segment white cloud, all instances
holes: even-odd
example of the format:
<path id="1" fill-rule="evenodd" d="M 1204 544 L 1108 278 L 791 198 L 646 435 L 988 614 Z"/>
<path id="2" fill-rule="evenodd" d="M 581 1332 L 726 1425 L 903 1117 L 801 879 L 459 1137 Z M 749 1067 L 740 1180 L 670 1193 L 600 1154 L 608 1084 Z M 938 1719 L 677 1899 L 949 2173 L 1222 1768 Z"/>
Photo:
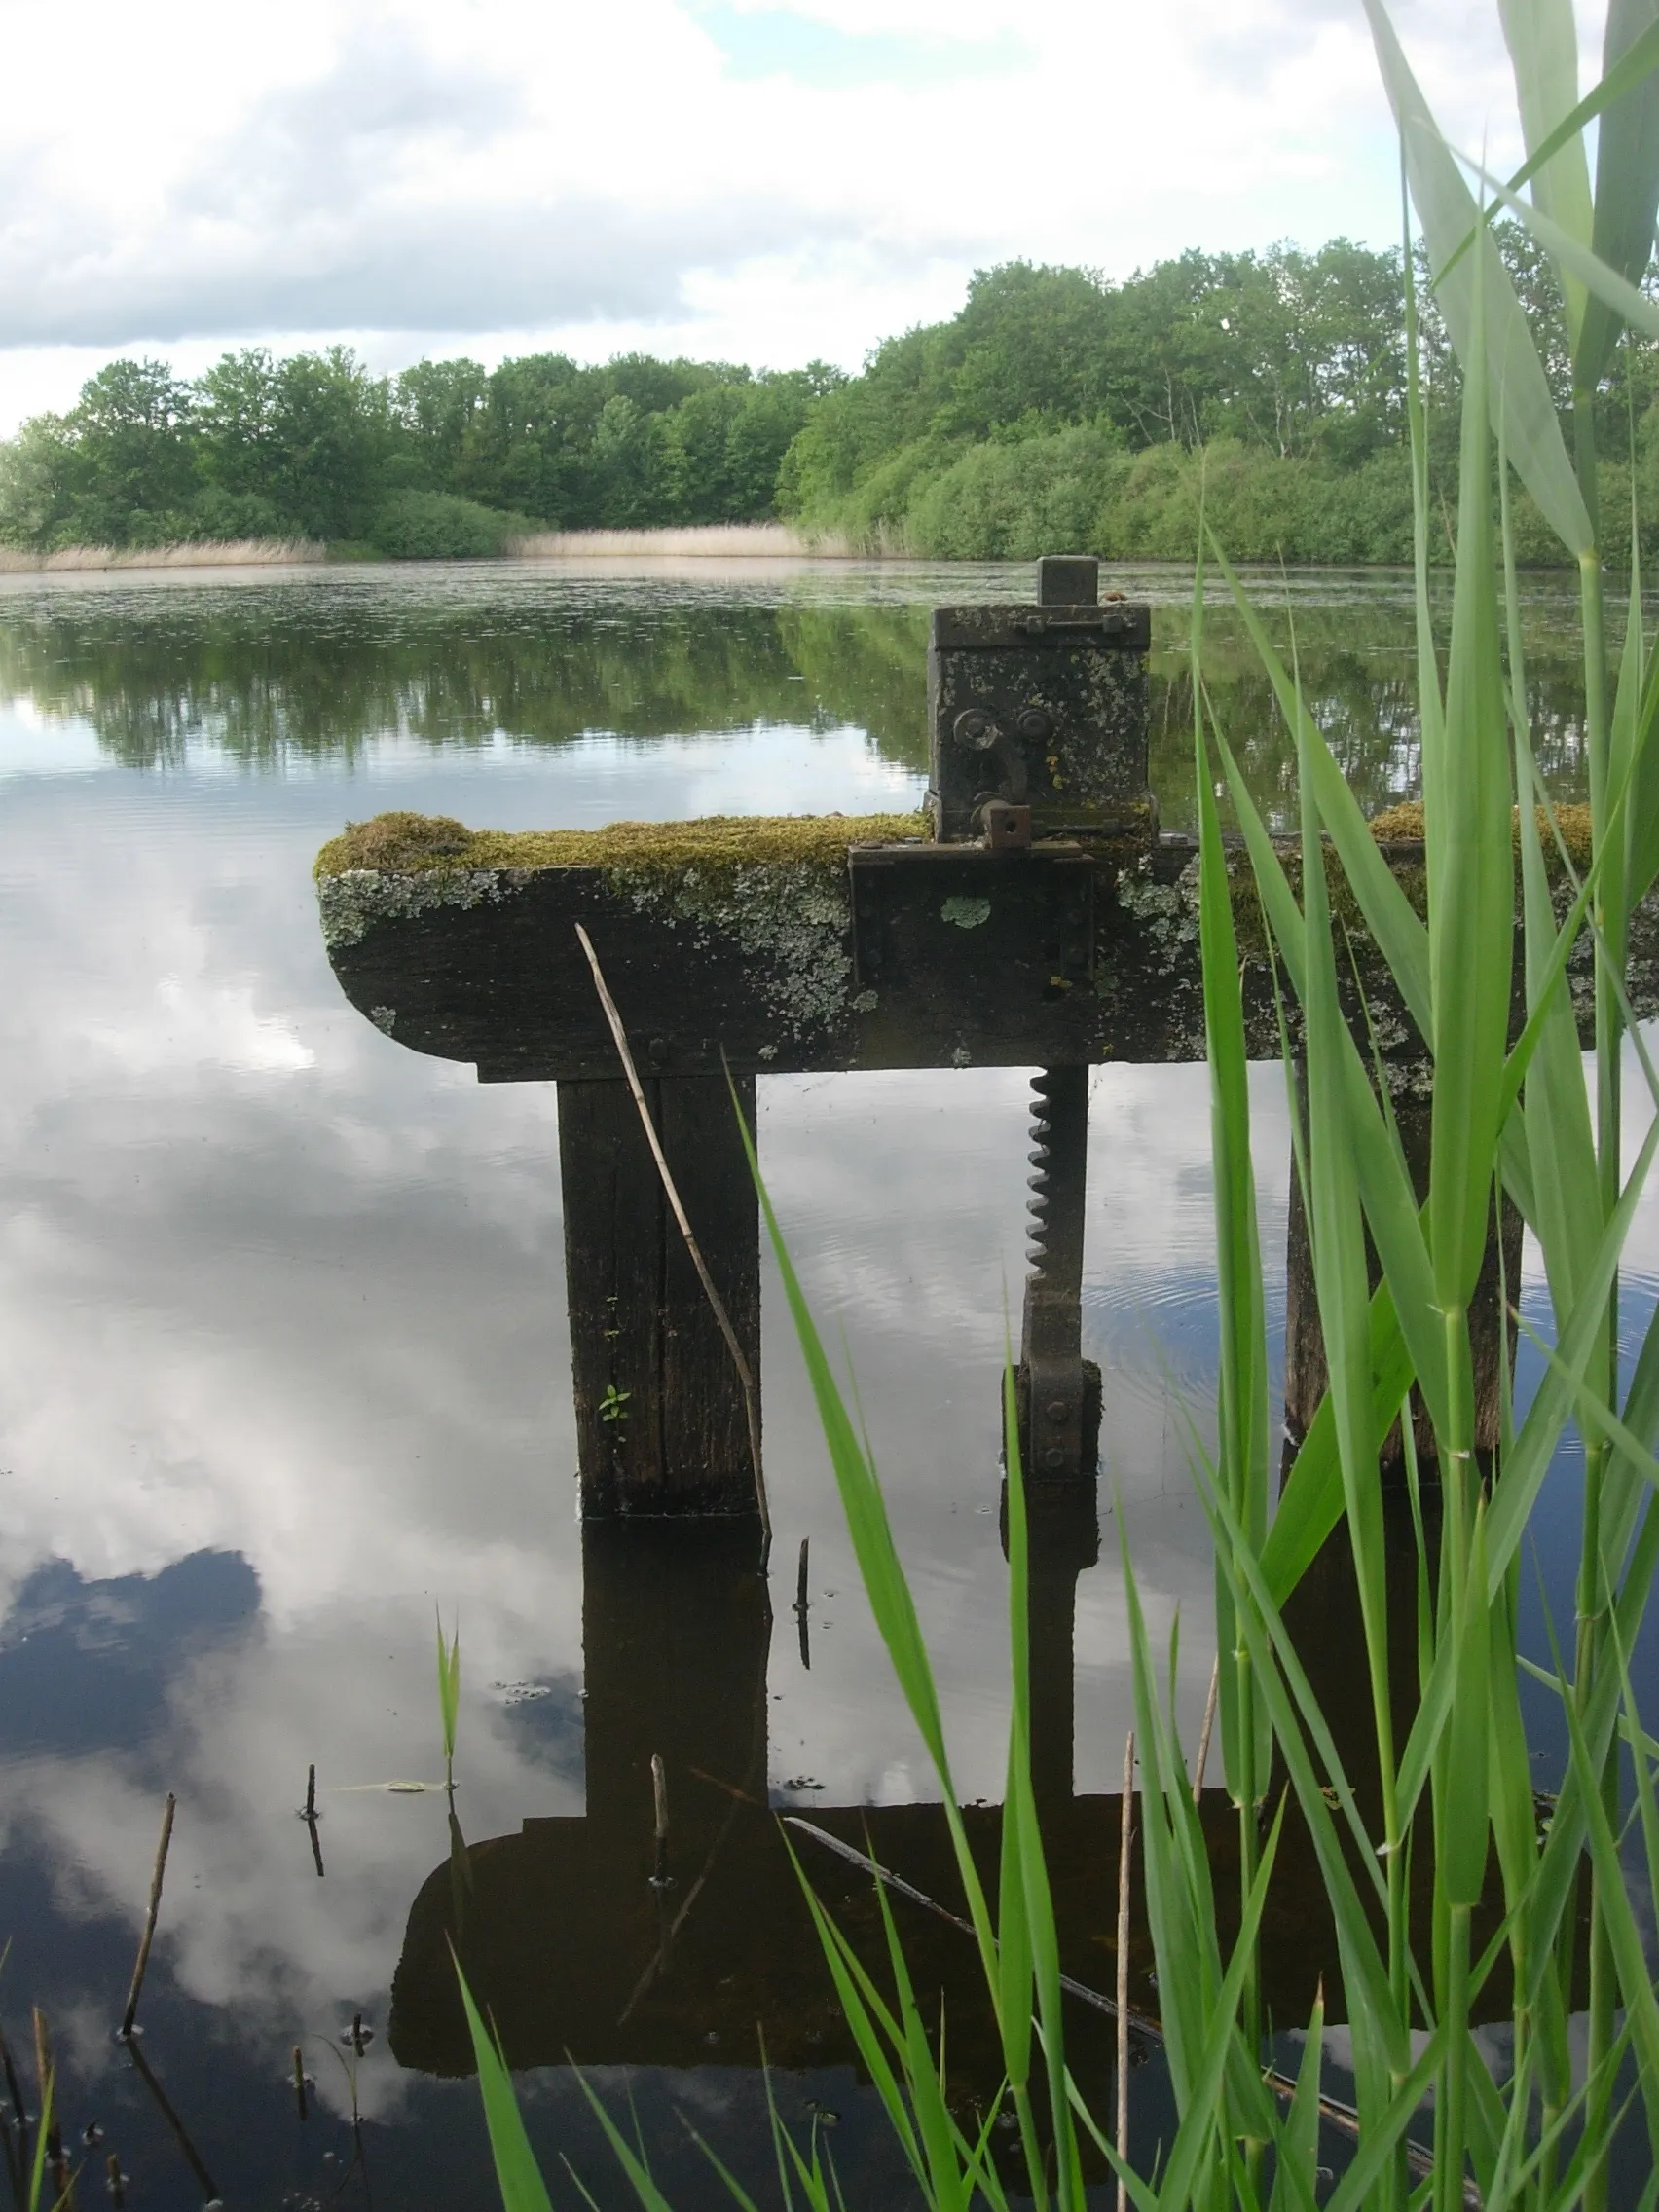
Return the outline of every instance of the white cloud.
<path id="1" fill-rule="evenodd" d="M 381 366 L 461 347 L 486 357 L 554 341 L 592 358 L 632 343 L 781 364 L 818 354 L 853 363 L 880 335 L 954 307 L 971 268 L 1016 254 L 1086 262 L 1118 274 L 1190 244 L 1234 247 L 1346 232 L 1384 243 L 1397 229 L 1393 138 L 1358 7 L 1345 0 L 1177 0 L 1162 9 L 1059 0 L 1038 14 L 1013 0 L 806 0 L 788 8 L 651 0 L 531 7 L 523 0 L 307 0 L 230 11 L 175 0 L 139 13 L 100 0 L 71 11 L 36 0 L 8 12 L 10 100 L 0 120 L 0 424 L 49 399 L 62 405 L 98 358 L 148 345 L 193 368 L 227 342 L 354 337 Z M 1513 139 L 1507 71 L 1491 6 L 1403 0 L 1400 27 L 1449 128 L 1502 159 Z"/>

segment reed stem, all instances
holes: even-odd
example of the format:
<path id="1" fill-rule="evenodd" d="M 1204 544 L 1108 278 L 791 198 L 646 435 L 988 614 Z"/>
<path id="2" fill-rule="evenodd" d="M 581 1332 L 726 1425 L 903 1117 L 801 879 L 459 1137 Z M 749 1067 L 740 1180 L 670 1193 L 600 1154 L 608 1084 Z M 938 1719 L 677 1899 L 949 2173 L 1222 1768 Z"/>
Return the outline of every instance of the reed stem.
<path id="1" fill-rule="evenodd" d="M 1116 1970 L 1116 2150 L 1125 2168 L 1128 2161 L 1129 2126 L 1128 2093 L 1129 2050 L 1127 2034 L 1129 1959 L 1131 1917 L 1131 1868 L 1135 1761 L 1135 1735 L 1131 1729 L 1126 1736 L 1121 1811 Z M 1128 2196 L 1125 2180 L 1120 2175 L 1117 2185 L 1117 2212 L 1127 2212 Z"/>
<path id="2" fill-rule="evenodd" d="M 136 2014 L 157 1925 L 167 1856 L 173 1827 L 176 1800 L 170 1790 L 166 1797 L 160 1837 L 154 1863 L 148 1903 L 133 1971 L 120 2030 L 122 2040 L 129 2042 L 134 2032 Z"/>

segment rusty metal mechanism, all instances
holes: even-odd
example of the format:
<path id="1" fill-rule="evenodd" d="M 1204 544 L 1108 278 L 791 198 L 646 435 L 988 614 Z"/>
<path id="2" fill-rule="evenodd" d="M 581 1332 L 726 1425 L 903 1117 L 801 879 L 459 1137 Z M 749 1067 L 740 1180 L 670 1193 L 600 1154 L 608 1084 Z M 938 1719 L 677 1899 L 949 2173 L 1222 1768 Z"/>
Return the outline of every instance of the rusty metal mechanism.
<path id="1" fill-rule="evenodd" d="M 928 666 L 932 774 L 928 804 L 936 840 L 952 847 L 975 839 L 988 856 L 1026 852 L 1067 841 L 1074 850 L 1132 827 L 1150 842 L 1157 830 L 1148 782 L 1147 674 L 1151 610 L 1116 597 L 1101 604 L 1097 560 L 1056 555 L 1039 561 L 1036 607 L 940 608 L 933 618 Z M 1025 1471 L 1040 1484 L 1092 1473 L 1099 1413 L 1097 1373 L 1081 1358 L 1081 1303 L 1088 1137 L 1088 1066 L 1049 1065 L 1034 1080 L 1030 1267 L 1023 1306 L 1019 1395 Z"/>
<path id="2" fill-rule="evenodd" d="M 1090 1375 L 1081 1355 L 1081 1294 L 1084 1260 L 1089 1070 L 1081 1065 L 1044 1070 L 1033 1079 L 1028 1272 L 1022 1310 L 1020 1387 L 1023 1463 L 1028 1477 L 1041 1484 L 1092 1473 L 1099 1414 L 1097 1378 Z"/>
<path id="3" fill-rule="evenodd" d="M 981 836 L 991 850 L 1005 850 L 1047 837 L 1095 838 L 1136 825 L 1151 833 L 1152 802 L 1148 787 L 1148 691 L 1149 608 L 1115 597 L 1101 604 L 1096 560 L 1066 555 L 1039 561 L 1037 606 L 958 606 L 935 610 L 928 658 L 931 777 L 928 805 L 936 839 L 954 843 Z"/>

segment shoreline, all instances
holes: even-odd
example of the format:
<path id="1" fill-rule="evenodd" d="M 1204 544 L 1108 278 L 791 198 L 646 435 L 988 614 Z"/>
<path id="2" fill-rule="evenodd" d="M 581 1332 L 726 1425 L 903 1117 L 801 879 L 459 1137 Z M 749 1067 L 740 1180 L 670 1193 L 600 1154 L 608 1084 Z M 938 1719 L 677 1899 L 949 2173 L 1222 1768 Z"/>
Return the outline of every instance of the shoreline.
<path id="1" fill-rule="evenodd" d="M 45 553 L 32 553 L 23 548 L 0 544 L 0 574 L 242 567 L 324 565 L 329 556 L 321 542 L 300 539 L 244 539 L 189 541 L 154 547 L 71 546 Z"/>
<path id="2" fill-rule="evenodd" d="M 810 537 L 780 522 L 638 530 L 546 531 L 505 538 L 499 555 L 477 557 L 467 565 L 490 565 L 494 562 L 659 558 L 786 560 L 866 558 L 841 536 Z M 149 547 L 80 545 L 41 552 L 0 544 L 0 575 L 156 570 L 364 565 L 356 550 L 343 553 L 323 541 L 299 538 L 243 538 L 232 540 L 189 540 Z M 436 565 L 432 560 L 403 560 L 392 565 L 415 568 Z"/>
<path id="3" fill-rule="evenodd" d="M 850 563 L 939 568 L 1019 567 L 1021 561 L 977 562 L 916 555 L 890 545 L 874 549 L 858 546 L 839 534 L 808 535 L 781 522 L 651 529 L 533 533 L 505 539 L 498 555 L 395 559 L 302 538 L 191 540 L 152 547 L 70 546 L 44 553 L 0 543 L 0 577 L 54 574 L 380 566 L 413 570 L 455 565 L 482 568 L 516 564 L 640 563 Z M 1381 575 L 1410 572 L 1401 564 L 1284 564 L 1287 574 L 1335 573 Z M 1129 558 L 1101 567 L 1191 572 L 1191 562 Z M 1524 573 L 1547 575 L 1569 571 L 1541 565 L 1522 565 Z"/>

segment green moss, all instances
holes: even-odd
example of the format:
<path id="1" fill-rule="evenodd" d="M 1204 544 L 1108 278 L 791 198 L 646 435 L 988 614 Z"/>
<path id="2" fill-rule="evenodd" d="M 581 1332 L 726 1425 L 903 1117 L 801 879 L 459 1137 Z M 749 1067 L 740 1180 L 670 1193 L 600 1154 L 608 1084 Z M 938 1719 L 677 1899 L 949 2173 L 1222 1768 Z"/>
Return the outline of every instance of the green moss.
<path id="1" fill-rule="evenodd" d="M 1563 842 L 1575 869 L 1588 869 L 1593 860 L 1593 832 L 1591 808 L 1580 803 L 1556 806 L 1555 815 Z M 1413 801 L 1393 806 L 1373 819 L 1368 826 L 1374 838 L 1381 843 L 1422 843 L 1424 833 L 1422 802 Z M 1540 807 L 1535 816 L 1547 865 L 1553 873 L 1561 864 L 1549 816 Z M 1515 846 L 1519 852 L 1519 810 L 1512 809 Z"/>
<path id="2" fill-rule="evenodd" d="M 1384 846 L 1419 848 L 1415 854 L 1394 850 L 1389 856 L 1390 872 L 1420 919 L 1427 916 L 1427 863 L 1420 853 L 1423 840 L 1423 811 L 1420 801 L 1409 801 L 1389 808 L 1367 823 L 1373 838 Z M 1260 904 L 1247 854 L 1233 846 L 1227 856 L 1236 934 L 1241 954 L 1261 958 L 1266 951 Z M 1367 940 L 1370 932 L 1333 846 L 1323 848 L 1332 920 L 1356 940 Z M 1575 869 L 1588 868 L 1592 859 L 1592 817 L 1588 806 L 1567 804 L 1555 809 L 1563 842 Z M 1273 840 L 1290 886 L 1300 901 L 1302 882 L 1301 843 L 1293 839 Z M 1537 816 L 1547 870 L 1553 882 L 1565 874 L 1548 818 L 1540 808 Z M 1517 853 L 1519 849 L 1518 810 L 1512 810 Z"/>
<path id="3" fill-rule="evenodd" d="M 815 864 L 841 868 L 848 844 L 920 839 L 927 831 L 921 814 L 837 815 L 792 817 L 712 817 L 677 823 L 619 823 L 595 830 L 472 831 L 454 819 L 396 810 L 351 826 L 322 848 L 313 869 L 318 880 L 361 870 L 407 874 L 577 866 L 662 876 L 693 867 L 722 872 L 763 864 Z"/>

